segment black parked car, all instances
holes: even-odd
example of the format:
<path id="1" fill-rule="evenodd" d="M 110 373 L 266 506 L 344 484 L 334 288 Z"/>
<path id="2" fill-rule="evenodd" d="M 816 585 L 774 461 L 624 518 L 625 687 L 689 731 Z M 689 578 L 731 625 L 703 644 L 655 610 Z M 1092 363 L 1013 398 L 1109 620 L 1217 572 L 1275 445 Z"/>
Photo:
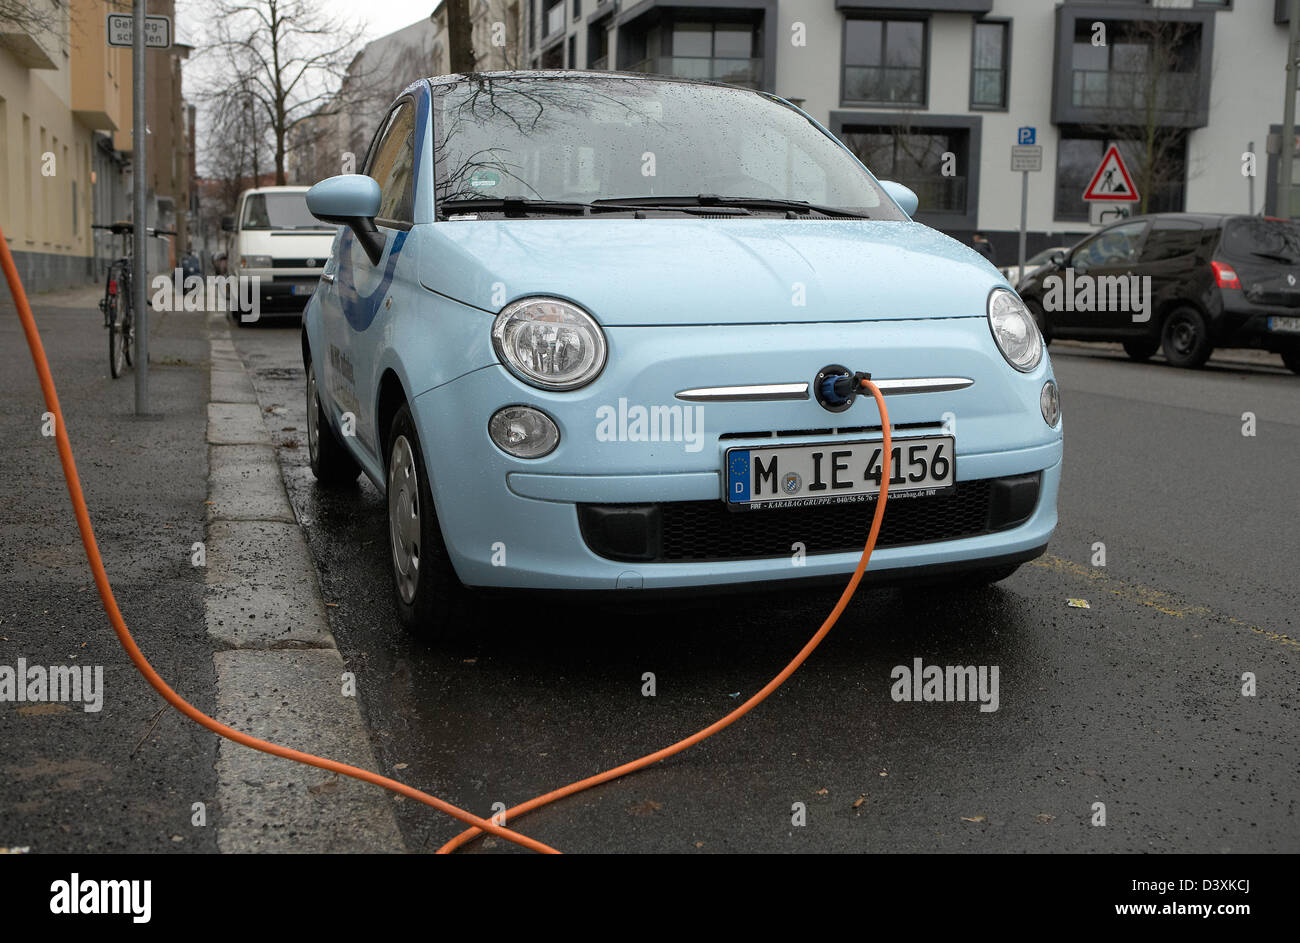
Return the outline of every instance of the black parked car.
<path id="1" fill-rule="evenodd" d="M 1021 280 L 1019 292 L 1037 319 L 1044 337 L 1121 342 L 1131 359 L 1147 360 L 1160 348 L 1171 365 L 1190 367 L 1202 366 L 1216 347 L 1254 347 L 1279 353 L 1289 369 L 1300 374 L 1300 223 L 1266 217 L 1216 214 L 1164 213 L 1127 219 L 1102 229 Z"/>

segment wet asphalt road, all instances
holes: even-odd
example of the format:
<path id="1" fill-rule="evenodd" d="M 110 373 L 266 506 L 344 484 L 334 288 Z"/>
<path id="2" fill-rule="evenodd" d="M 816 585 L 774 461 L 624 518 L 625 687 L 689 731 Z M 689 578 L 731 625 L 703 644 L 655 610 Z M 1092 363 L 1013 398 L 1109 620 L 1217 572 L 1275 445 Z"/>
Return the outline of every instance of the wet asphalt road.
<path id="1" fill-rule="evenodd" d="M 1052 350 L 1065 410 L 1066 456 L 1059 525 L 1047 555 L 990 590 L 957 594 L 915 589 L 862 591 L 820 649 L 784 687 L 740 723 L 679 757 L 510 823 L 562 850 L 692 852 L 930 851 L 1297 852 L 1300 848 L 1295 782 L 1300 762 L 1300 638 L 1296 586 L 1300 380 L 1272 358 L 1230 352 L 1199 372 L 1130 363 L 1114 345 L 1057 345 Z M 814 631 L 835 600 L 835 592 L 759 596 L 641 612 L 561 606 L 549 598 L 481 608 L 475 630 L 455 642 L 431 643 L 400 630 L 391 605 L 383 503 L 368 481 L 343 496 L 315 490 L 308 464 L 297 322 L 269 322 L 235 334 L 272 423 L 289 494 L 308 534 L 340 650 L 357 677 L 362 704 L 384 772 L 484 815 L 672 743 L 729 711 L 780 669 Z M 982 713 L 976 703 L 896 703 L 890 698 L 891 670 L 919 658 L 928 664 L 999 666 L 1000 710 Z M 398 802 L 398 818 L 411 851 L 432 851 L 460 829 L 415 802 Z M 642 697 L 642 674 L 656 674 L 658 696 Z M 1258 695 L 1242 696 L 1242 673 L 1255 673 Z M 1256 415 L 1256 436 L 1242 436 L 1243 412 Z M 1106 543 L 1106 567 L 1091 565 L 1097 541 Z M 804 803 L 807 825 L 792 826 L 793 803 Z M 1092 825 L 1097 802 L 1105 803 L 1106 826 Z M 490 838 L 473 848 L 504 850 Z"/>

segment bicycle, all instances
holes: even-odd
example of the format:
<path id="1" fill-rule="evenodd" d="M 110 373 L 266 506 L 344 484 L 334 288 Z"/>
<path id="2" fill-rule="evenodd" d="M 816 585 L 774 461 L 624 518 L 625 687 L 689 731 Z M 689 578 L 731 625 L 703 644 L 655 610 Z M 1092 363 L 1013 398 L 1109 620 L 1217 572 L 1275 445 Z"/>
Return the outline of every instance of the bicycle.
<path id="1" fill-rule="evenodd" d="M 109 264 L 104 297 L 99 303 L 109 338 L 110 375 L 115 379 L 120 377 L 126 366 L 133 366 L 135 342 L 134 325 L 134 297 L 132 289 L 133 249 L 133 226 L 131 222 L 120 221 L 108 225 L 92 224 L 92 229 L 104 230 L 124 239 L 124 254 Z M 175 231 L 146 228 L 146 234 L 153 236 L 176 235 Z"/>

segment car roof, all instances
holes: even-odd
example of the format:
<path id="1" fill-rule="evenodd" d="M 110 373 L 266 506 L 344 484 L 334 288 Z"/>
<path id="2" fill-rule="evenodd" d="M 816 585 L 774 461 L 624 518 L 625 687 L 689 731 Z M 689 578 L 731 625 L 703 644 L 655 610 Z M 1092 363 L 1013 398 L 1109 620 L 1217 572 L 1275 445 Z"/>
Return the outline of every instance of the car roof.
<path id="1" fill-rule="evenodd" d="M 750 93 L 773 99 L 779 98 L 768 91 L 751 89 L 723 82 L 627 71 L 587 70 L 506 70 L 500 71 L 448 74 L 428 77 L 427 81 L 432 85 L 448 85 L 478 79 L 531 78 L 566 80 L 585 80 L 630 79 L 638 81 L 655 82 L 712 87 Z"/>

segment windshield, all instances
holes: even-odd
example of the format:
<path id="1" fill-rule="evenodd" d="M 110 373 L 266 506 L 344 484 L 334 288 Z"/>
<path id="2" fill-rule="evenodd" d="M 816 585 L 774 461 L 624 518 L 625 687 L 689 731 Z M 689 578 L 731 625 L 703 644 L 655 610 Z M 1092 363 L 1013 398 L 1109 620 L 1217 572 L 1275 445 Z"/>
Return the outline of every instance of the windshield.
<path id="1" fill-rule="evenodd" d="M 634 78 L 561 78 L 517 75 L 474 78 L 433 88 L 437 200 L 540 200 L 589 204 L 603 200 L 701 196 L 795 201 L 846 210 L 879 219 L 905 219 L 851 155 L 797 111 L 747 90 Z"/>
<path id="2" fill-rule="evenodd" d="M 240 228 L 244 230 L 292 230 L 303 229 L 330 230 L 332 227 L 315 219 L 307 208 L 305 192 L 289 192 L 285 193 L 255 193 L 248 196 L 245 201 L 243 219 Z"/>
<path id="3" fill-rule="evenodd" d="M 1300 226 L 1290 222 L 1259 217 L 1244 217 L 1230 220 L 1225 229 L 1222 248 L 1225 254 L 1237 258 L 1250 257 L 1263 258 L 1288 263 L 1300 262 Z"/>

